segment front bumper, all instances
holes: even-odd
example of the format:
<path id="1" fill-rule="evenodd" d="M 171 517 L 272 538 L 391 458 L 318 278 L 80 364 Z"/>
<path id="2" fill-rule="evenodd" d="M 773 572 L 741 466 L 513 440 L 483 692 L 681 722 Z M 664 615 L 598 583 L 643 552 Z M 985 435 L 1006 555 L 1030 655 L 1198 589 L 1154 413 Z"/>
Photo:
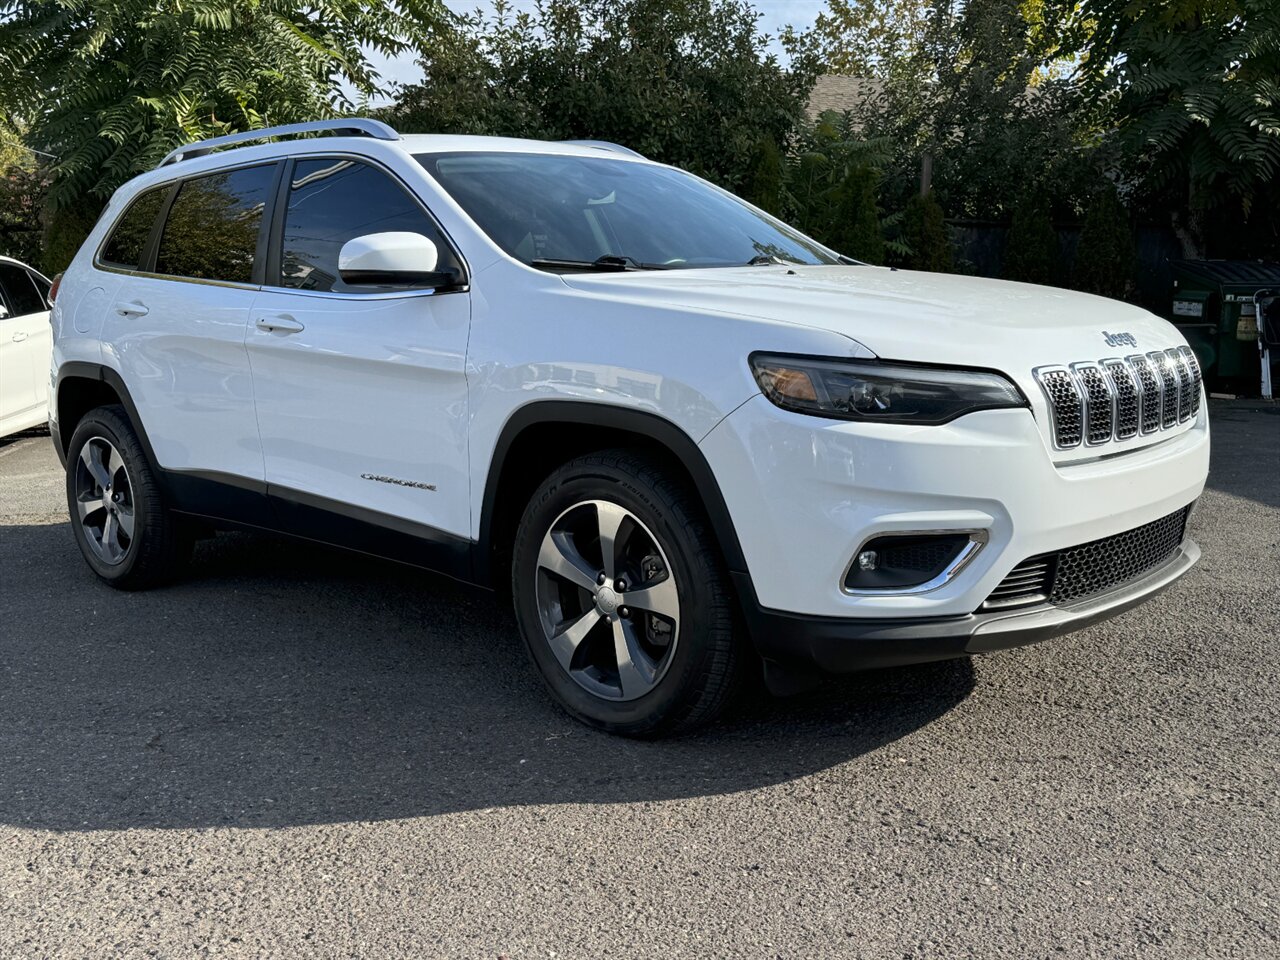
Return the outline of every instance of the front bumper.
<path id="1" fill-rule="evenodd" d="M 908 622 L 925 619 L 961 622 L 978 610 L 1014 567 L 1027 559 L 1109 537 L 1167 516 L 1193 502 L 1202 492 L 1208 471 L 1209 433 L 1206 410 L 1178 433 L 1138 449 L 1099 447 L 1090 461 L 1057 462 L 1030 410 L 1021 409 L 981 411 L 940 426 L 844 422 L 791 414 L 758 395 L 725 418 L 699 444 L 717 479 L 743 552 L 748 593 L 760 608 L 804 618 Z M 859 546 L 873 536 L 909 532 L 983 531 L 987 541 L 953 577 L 928 589 L 863 595 L 844 589 L 845 575 Z"/>
<path id="2" fill-rule="evenodd" d="M 800 615 L 767 609 L 753 603 L 745 604 L 752 634 L 770 672 L 772 684 L 784 693 L 788 683 L 810 671 L 842 672 L 947 659 L 1032 644 L 1106 620 L 1143 603 L 1171 585 L 1197 562 L 1201 551 L 1195 542 L 1187 538 L 1172 556 L 1142 577 L 1072 605 L 1053 606 L 1047 603 L 1013 611 L 982 612 L 950 617 L 888 618 L 831 618 Z M 750 579 L 738 573 L 738 587 L 745 597 L 754 597 Z"/>

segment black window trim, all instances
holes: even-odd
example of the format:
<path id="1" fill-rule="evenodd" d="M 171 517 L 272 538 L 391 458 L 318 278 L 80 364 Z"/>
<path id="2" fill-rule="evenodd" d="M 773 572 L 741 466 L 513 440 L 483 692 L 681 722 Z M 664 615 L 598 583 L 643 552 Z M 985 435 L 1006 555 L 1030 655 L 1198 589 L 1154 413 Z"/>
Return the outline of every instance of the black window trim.
<path id="1" fill-rule="evenodd" d="M 263 288 L 264 262 L 270 225 L 274 214 L 274 204 L 283 170 L 291 157 L 272 157 L 215 167 L 152 185 L 141 190 L 133 197 L 103 236 L 93 257 L 93 267 L 106 272 L 145 278 L 239 289 L 257 290 Z M 268 188 L 256 247 L 251 281 L 247 283 L 180 276 L 155 272 L 155 264 L 163 229 L 179 190 L 185 183 L 237 170 L 273 165 L 272 182 Z M 123 218 L 140 198 L 153 190 L 166 191 L 142 254 L 138 267 L 131 269 L 102 259 L 103 250 Z"/>
<path id="2" fill-rule="evenodd" d="M 469 265 L 459 246 L 440 221 L 405 180 L 378 159 L 362 154 L 338 151 L 296 154 L 286 158 L 273 200 L 269 239 L 267 244 L 262 289 L 317 298 L 371 300 L 439 296 L 469 292 L 471 272 Z M 297 162 L 326 159 L 347 160 L 363 163 L 380 171 L 390 178 L 422 212 L 434 226 L 461 268 L 462 275 L 459 284 L 444 289 L 430 287 L 362 292 L 305 290 L 268 283 L 266 277 L 279 277 L 282 258 L 283 230 L 293 169 Z"/>

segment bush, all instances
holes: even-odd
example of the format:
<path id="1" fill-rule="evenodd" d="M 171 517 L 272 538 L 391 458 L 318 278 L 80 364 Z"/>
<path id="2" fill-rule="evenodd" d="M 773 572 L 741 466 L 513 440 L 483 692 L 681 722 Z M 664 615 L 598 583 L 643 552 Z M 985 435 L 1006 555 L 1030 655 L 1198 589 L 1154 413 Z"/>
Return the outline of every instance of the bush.
<path id="1" fill-rule="evenodd" d="M 1127 213 L 1114 187 L 1110 183 L 1094 196 L 1087 211 L 1075 265 L 1074 286 L 1080 290 L 1118 299 L 1124 298 L 1131 288 L 1134 257 L 1134 241 Z"/>
<path id="2" fill-rule="evenodd" d="M 877 172 L 864 166 L 849 169 L 837 188 L 833 222 L 825 242 L 839 252 L 853 258 L 875 264 L 883 264 L 885 257 L 884 243 L 878 215 L 876 190 L 878 178 Z"/>
<path id="3" fill-rule="evenodd" d="M 932 190 L 925 194 L 914 193 L 908 201 L 903 214 L 901 240 L 911 251 L 904 259 L 904 264 L 912 269 L 936 272 L 953 272 L 955 267 L 951 240 L 942 209 Z"/>
<path id="4" fill-rule="evenodd" d="M 783 205 L 784 171 L 782 152 L 772 138 L 762 138 L 757 146 L 748 178 L 742 195 L 755 205 L 777 216 L 782 214 Z"/>
<path id="5" fill-rule="evenodd" d="M 1017 203 L 1008 236 L 1003 275 L 1007 279 L 1040 284 L 1053 284 L 1058 275 L 1059 243 L 1046 203 L 1040 195 L 1028 192 Z"/>

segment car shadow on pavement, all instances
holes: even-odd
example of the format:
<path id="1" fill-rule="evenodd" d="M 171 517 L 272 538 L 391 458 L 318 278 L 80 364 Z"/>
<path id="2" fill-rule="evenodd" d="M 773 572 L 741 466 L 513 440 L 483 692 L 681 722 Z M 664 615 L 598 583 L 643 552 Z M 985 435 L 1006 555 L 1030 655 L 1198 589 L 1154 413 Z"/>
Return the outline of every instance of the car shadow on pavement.
<path id="1" fill-rule="evenodd" d="M 634 742 L 587 730 L 553 706 L 527 662 L 512 622 L 490 596 L 411 569 L 336 551 L 248 534 L 224 535 L 199 547 L 191 575 L 174 586 L 146 593 L 120 593 L 98 583 L 83 564 L 66 525 L 0 527 L 0 822 L 8 825 L 59 830 L 188 827 L 268 827 L 409 817 L 511 805 L 643 801 L 729 793 L 797 778 L 851 760 L 926 725 L 964 699 L 974 686 L 973 666 L 966 660 L 845 677 L 803 697 L 775 702 L 762 694 L 722 725 L 666 742 Z"/>

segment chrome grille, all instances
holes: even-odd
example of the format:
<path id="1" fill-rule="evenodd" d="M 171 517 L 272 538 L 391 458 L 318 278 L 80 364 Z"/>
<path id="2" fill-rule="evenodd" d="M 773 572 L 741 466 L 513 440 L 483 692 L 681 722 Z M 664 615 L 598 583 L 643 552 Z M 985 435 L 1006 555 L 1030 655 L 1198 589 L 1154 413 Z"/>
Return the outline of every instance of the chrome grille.
<path id="1" fill-rule="evenodd" d="M 1054 605 L 1069 604 L 1098 594 L 1138 578 L 1154 569 L 1171 557 L 1183 542 L 1192 504 L 1155 521 L 1118 534 L 1052 553 L 1035 556 L 1017 565 L 992 592 L 982 607 L 987 610 L 1047 602 Z"/>
<path id="2" fill-rule="evenodd" d="M 1059 449 L 1070 449 L 1080 445 L 1097 446 L 1113 440 L 1125 440 L 1178 426 L 1198 416 L 1201 401 L 1202 377 L 1198 362 L 1190 348 L 1182 347 L 1132 356 L 1037 368 L 1032 372 L 1048 400 L 1054 446 Z"/>

